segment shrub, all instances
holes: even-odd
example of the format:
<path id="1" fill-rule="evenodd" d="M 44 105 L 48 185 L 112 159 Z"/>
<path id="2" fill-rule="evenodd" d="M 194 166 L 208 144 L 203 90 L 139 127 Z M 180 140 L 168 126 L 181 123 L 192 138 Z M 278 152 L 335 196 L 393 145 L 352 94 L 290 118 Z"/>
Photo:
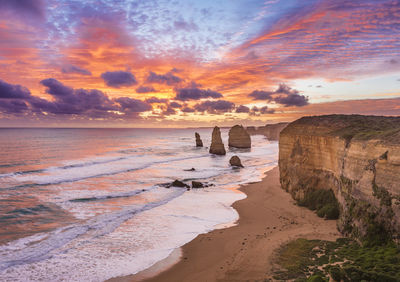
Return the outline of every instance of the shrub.
<path id="1" fill-rule="evenodd" d="M 333 203 L 329 203 L 324 206 L 317 211 L 317 215 L 320 217 L 322 217 L 328 219 L 338 219 L 339 215 L 339 208 L 337 204 Z"/>
<path id="2" fill-rule="evenodd" d="M 329 273 L 334 281 L 341 281 L 342 279 L 342 275 L 340 267 L 336 266 L 334 266 L 330 268 Z"/>
<path id="3" fill-rule="evenodd" d="M 335 196 L 332 190 L 318 189 L 309 189 L 306 193 L 303 199 L 298 201 L 299 206 L 304 206 L 312 210 L 317 210 L 317 215 L 320 217 L 324 217 L 328 219 L 337 219 L 339 216 L 339 205 Z"/>
<path id="4" fill-rule="evenodd" d="M 325 280 L 319 275 L 314 275 L 310 277 L 307 279 L 307 282 L 325 282 Z"/>

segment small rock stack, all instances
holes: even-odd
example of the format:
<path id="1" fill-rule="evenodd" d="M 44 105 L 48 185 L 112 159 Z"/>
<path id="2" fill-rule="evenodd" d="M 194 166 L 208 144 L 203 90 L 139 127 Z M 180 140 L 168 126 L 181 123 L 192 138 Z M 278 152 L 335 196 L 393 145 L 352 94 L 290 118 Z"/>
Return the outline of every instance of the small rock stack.
<path id="1" fill-rule="evenodd" d="M 212 139 L 210 148 L 209 153 L 219 155 L 225 155 L 226 153 L 224 145 L 222 141 L 221 134 L 219 127 L 215 126 L 212 133 Z"/>
<path id="2" fill-rule="evenodd" d="M 235 155 L 234 157 L 233 155 L 229 161 L 229 162 L 232 167 L 242 167 L 243 169 L 243 166 L 239 157 Z"/>
<path id="3" fill-rule="evenodd" d="M 251 140 L 250 136 L 244 127 L 240 125 L 235 125 L 230 129 L 229 134 L 229 138 L 228 143 L 229 147 L 242 148 L 251 148 Z"/>
<path id="4" fill-rule="evenodd" d="M 203 147 L 203 143 L 200 137 L 199 133 L 195 132 L 196 143 L 196 147 Z"/>

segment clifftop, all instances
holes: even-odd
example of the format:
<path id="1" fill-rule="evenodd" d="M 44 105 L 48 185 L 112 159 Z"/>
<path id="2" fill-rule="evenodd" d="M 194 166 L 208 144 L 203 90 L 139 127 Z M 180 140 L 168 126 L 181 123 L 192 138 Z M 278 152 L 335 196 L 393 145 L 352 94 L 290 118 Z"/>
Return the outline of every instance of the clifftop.
<path id="1" fill-rule="evenodd" d="M 386 144 L 400 144 L 400 117 L 365 116 L 359 115 L 326 115 L 320 116 L 303 117 L 289 124 L 282 132 L 282 134 L 312 135 L 315 136 L 336 136 L 344 139 L 348 142 L 351 140 L 379 140 Z"/>

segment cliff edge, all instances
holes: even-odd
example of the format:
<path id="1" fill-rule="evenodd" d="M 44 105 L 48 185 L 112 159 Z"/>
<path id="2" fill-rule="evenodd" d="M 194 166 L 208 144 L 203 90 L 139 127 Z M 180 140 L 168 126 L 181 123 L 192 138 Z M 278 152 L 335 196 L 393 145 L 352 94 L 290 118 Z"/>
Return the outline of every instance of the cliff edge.
<path id="1" fill-rule="evenodd" d="M 349 115 L 329 115 L 325 116 L 304 117 L 291 123 L 281 131 L 279 142 L 279 157 L 280 179 L 282 188 L 289 192 L 295 200 L 302 201 L 311 192 L 319 189 L 332 190 L 339 203 L 339 212 L 338 229 L 344 234 L 360 239 L 378 240 L 391 238 L 399 242 L 400 236 L 400 117 L 388 117 Z"/>

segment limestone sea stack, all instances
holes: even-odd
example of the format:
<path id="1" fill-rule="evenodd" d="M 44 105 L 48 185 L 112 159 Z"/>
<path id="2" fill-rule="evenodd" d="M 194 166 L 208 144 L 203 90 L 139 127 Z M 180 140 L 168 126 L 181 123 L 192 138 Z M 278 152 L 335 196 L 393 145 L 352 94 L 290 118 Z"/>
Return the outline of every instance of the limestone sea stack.
<path id="1" fill-rule="evenodd" d="M 229 161 L 230 165 L 234 167 L 242 167 L 243 169 L 243 166 L 239 157 L 235 155 L 234 157 L 233 155 Z"/>
<path id="2" fill-rule="evenodd" d="M 219 127 L 215 126 L 212 133 L 212 139 L 210 148 L 209 153 L 219 155 L 225 155 L 226 153 L 224 146 L 223 142 L 222 144 L 221 133 Z"/>
<path id="3" fill-rule="evenodd" d="M 196 143 L 196 147 L 203 147 L 203 143 L 200 137 L 199 133 L 195 132 Z"/>
<path id="4" fill-rule="evenodd" d="M 251 148 L 251 140 L 250 136 L 244 127 L 240 125 L 235 125 L 230 129 L 229 133 L 229 137 L 228 144 L 230 147 L 241 148 Z"/>

